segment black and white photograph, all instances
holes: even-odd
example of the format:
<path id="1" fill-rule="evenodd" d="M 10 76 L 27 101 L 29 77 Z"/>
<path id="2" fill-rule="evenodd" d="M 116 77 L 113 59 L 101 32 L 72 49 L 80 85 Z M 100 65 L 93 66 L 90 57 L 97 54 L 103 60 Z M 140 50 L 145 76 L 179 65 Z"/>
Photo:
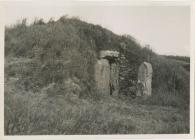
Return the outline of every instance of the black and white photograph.
<path id="1" fill-rule="evenodd" d="M 75 1 L 62 2 L 40 1 L 9 1 L 3 3 L 4 11 L 4 44 L 3 48 L 4 60 L 4 73 L 3 126 L 4 136 L 9 136 L 64 135 L 114 135 L 133 135 L 156 134 L 190 134 L 191 130 L 190 118 L 191 110 L 190 102 L 192 97 L 190 92 L 191 84 L 191 49 L 190 45 L 191 21 L 191 9 L 189 4 L 153 4 L 133 5 L 123 1 L 122 3 L 110 1 L 103 2 Z"/>

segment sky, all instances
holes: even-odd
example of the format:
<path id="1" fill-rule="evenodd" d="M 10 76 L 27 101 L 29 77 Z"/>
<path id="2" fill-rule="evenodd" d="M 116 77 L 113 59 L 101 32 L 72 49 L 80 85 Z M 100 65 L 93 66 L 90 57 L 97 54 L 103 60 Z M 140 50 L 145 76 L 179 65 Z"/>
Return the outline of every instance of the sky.
<path id="1" fill-rule="evenodd" d="M 17 2 L 13 3 L 6 3 L 5 6 L 6 11 L 5 14 L 5 25 L 11 25 L 15 24 L 19 20 L 26 18 L 30 23 L 36 18 L 43 18 L 46 22 L 52 17 L 57 21 L 61 16 L 66 15 L 70 17 L 75 16 L 87 22 L 100 25 L 110 30 L 115 33 L 120 35 L 124 34 L 128 34 L 132 36 L 139 42 L 143 45 L 149 44 L 152 49 L 159 54 L 170 55 L 175 55 L 190 56 L 190 8 L 187 6 L 172 6 L 162 5 L 164 6 L 156 5 L 144 5 L 140 6 L 126 5 L 107 4 L 99 3 L 94 4 L 80 3 L 81 4 L 73 3 L 51 3 L 43 4 L 36 2 L 32 3 L 24 2 Z"/>

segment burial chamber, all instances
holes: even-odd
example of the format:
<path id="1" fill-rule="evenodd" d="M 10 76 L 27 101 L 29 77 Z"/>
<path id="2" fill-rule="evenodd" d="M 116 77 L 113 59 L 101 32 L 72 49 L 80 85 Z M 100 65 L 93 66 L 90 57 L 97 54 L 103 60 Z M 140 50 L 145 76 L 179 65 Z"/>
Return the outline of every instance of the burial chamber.
<path id="1" fill-rule="evenodd" d="M 107 96 L 109 95 L 114 96 L 118 96 L 119 92 L 119 65 L 118 61 L 119 57 L 119 52 L 115 51 L 105 50 L 104 51 L 100 51 L 99 55 L 99 59 L 97 61 L 95 65 L 95 79 L 97 91 L 101 94 Z M 151 64 L 147 62 L 143 62 L 140 66 L 138 70 L 138 80 L 136 86 L 137 87 L 136 91 L 136 95 L 139 96 L 151 96 L 152 94 L 152 72 L 153 74 L 152 66 Z"/>
<path id="2" fill-rule="evenodd" d="M 118 82 L 119 76 L 119 70 L 118 61 L 117 61 L 119 56 L 119 52 L 115 51 L 105 50 L 104 51 L 100 51 L 99 58 L 96 63 L 95 66 L 95 75 L 96 87 L 99 93 L 100 93 L 107 96 L 107 95 L 116 96 L 118 95 L 119 87 L 119 80 Z"/>

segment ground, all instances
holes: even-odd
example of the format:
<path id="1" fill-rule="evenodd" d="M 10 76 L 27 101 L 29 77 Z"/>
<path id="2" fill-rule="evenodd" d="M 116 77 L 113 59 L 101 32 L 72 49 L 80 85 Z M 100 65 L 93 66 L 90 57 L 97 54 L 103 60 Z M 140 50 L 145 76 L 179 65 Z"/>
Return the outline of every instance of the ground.
<path id="1" fill-rule="evenodd" d="M 62 95 L 52 96 L 43 93 L 38 95 L 34 94 L 30 95 L 16 95 L 8 100 L 13 103 L 7 102 L 8 106 L 9 105 L 6 111 L 14 109 L 11 113 L 7 111 L 6 115 L 8 119 L 6 121 L 10 119 L 10 123 L 5 125 L 5 133 L 8 134 L 77 134 L 162 134 L 189 133 L 189 124 L 188 111 L 182 111 L 178 108 L 171 107 L 167 106 L 151 105 L 144 105 L 137 103 L 142 99 L 127 100 L 125 101 L 117 97 L 105 97 L 101 100 L 97 101 L 87 99 L 80 99 L 75 95 L 70 94 L 65 96 Z M 15 101 L 11 101 L 13 97 Z M 18 108 L 15 111 L 14 108 Z"/>

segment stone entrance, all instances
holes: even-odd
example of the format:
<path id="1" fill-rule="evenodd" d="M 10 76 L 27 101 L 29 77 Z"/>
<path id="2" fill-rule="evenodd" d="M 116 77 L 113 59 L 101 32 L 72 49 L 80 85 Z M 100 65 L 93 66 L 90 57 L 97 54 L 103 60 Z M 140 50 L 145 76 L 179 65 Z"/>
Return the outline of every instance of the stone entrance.
<path id="1" fill-rule="evenodd" d="M 118 78 L 119 80 L 119 72 L 118 63 L 117 61 L 119 53 L 116 51 L 111 51 L 108 50 L 104 51 L 100 51 L 100 58 L 97 62 L 95 66 L 95 78 L 97 90 L 101 93 L 105 95 L 117 96 L 118 95 L 119 87 Z"/>

